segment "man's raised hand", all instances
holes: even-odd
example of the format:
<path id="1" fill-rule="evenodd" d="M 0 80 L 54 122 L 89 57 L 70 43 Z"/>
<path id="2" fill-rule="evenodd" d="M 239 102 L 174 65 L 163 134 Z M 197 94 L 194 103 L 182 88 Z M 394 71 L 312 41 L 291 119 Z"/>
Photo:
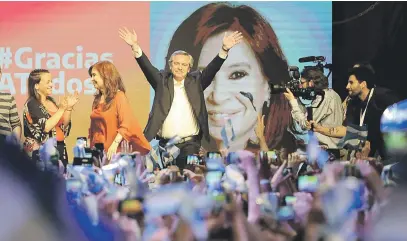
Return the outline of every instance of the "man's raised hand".
<path id="1" fill-rule="evenodd" d="M 122 38 L 128 45 L 133 46 L 137 46 L 138 44 L 138 40 L 137 35 L 134 29 L 133 28 L 132 32 L 130 31 L 125 27 L 120 29 L 119 30 L 119 34 L 120 38 Z"/>
<path id="2" fill-rule="evenodd" d="M 223 44 L 222 48 L 226 51 L 230 50 L 233 47 L 237 44 L 241 42 L 243 38 L 242 33 L 238 31 L 236 31 L 229 34 L 225 33 L 225 35 L 223 39 Z"/>

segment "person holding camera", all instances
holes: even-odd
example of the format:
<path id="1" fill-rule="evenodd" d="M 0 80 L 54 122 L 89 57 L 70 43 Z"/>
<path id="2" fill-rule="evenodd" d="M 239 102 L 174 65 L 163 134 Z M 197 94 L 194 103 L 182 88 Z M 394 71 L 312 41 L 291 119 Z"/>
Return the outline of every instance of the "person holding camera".
<path id="1" fill-rule="evenodd" d="M 312 121 L 320 125 L 334 127 L 343 123 L 343 115 L 342 101 L 340 97 L 333 89 L 329 89 L 328 79 L 320 69 L 310 68 L 305 68 L 301 74 L 301 84 L 300 88 L 314 88 L 315 91 L 322 90 L 324 91 L 324 97 L 317 95 L 310 105 L 312 108 Z M 293 93 L 288 88 L 284 95 L 289 102 L 292 109 L 291 111 L 292 117 L 295 120 L 302 131 L 311 130 L 311 122 L 307 116 L 307 108 L 300 99 L 295 97 Z M 331 149 L 337 149 L 337 144 L 340 139 L 338 138 L 332 137 L 319 133 L 314 134 L 322 146 Z"/>

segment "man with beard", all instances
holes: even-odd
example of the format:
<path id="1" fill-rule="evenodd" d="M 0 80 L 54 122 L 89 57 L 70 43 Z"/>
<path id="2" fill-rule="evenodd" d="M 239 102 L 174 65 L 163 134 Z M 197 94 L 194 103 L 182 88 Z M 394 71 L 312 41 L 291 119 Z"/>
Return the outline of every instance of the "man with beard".
<path id="1" fill-rule="evenodd" d="M 395 92 L 388 89 L 372 86 L 375 81 L 375 75 L 373 71 L 365 66 L 359 66 L 351 69 L 348 74 L 349 78 L 346 88 L 349 94 L 349 100 L 346 108 L 344 125 L 331 128 L 325 127 L 314 123 L 314 131 L 328 136 L 337 137 L 342 137 L 346 135 L 346 126 L 350 124 L 361 126 L 367 125 L 368 134 L 367 139 L 370 143 L 370 148 L 371 150 L 369 156 L 372 157 L 379 155 L 384 159 L 388 158 L 384 145 L 383 138 L 380 131 L 380 119 L 385 109 L 389 106 L 399 101 L 399 97 L 395 93 Z"/>

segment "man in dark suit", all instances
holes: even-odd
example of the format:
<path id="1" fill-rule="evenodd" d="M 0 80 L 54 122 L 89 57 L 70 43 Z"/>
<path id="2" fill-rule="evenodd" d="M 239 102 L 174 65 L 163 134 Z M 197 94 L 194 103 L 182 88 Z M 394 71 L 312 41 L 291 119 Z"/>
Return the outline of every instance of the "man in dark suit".
<path id="1" fill-rule="evenodd" d="M 222 47 L 218 55 L 210 62 L 206 68 L 201 71 L 190 71 L 194 61 L 191 55 L 184 51 L 180 50 L 173 53 L 169 61 L 170 68 L 171 72 L 159 70 L 152 65 L 139 46 L 135 31 L 130 32 L 127 28 L 119 29 L 119 35 L 127 44 L 131 46 L 134 55 L 147 80 L 155 91 L 154 101 L 144 133 L 146 137 L 149 141 L 156 137 L 160 142 L 160 146 L 164 146 L 172 137 L 177 136 L 181 138 L 175 145 L 180 149 L 180 154 L 176 160 L 176 165 L 182 170 L 186 164 L 186 156 L 194 154 L 198 154 L 201 144 L 202 136 L 209 140 L 208 116 L 205 104 L 203 91 L 209 86 L 225 60 L 230 49 L 241 41 L 243 37 L 241 33 L 236 31 L 225 35 L 223 39 Z"/>

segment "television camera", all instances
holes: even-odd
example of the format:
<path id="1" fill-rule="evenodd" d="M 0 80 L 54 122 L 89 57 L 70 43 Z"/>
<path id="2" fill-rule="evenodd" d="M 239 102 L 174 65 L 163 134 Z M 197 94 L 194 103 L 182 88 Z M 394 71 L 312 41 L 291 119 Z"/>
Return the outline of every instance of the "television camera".
<path id="1" fill-rule="evenodd" d="M 325 93 L 322 89 L 318 89 L 313 87 L 301 88 L 301 75 L 298 66 L 289 66 L 288 70 L 289 72 L 290 79 L 287 83 L 281 84 L 274 84 L 270 83 L 271 94 L 280 94 L 287 91 L 286 90 L 288 87 L 295 97 L 300 97 L 305 100 L 311 100 L 311 101 L 315 100 L 318 95 L 324 98 L 324 93 Z M 305 66 L 304 69 L 317 69 L 323 72 L 325 68 L 329 69 L 329 73 L 327 77 L 329 77 L 331 73 L 332 64 L 327 64 L 325 61 L 326 58 L 323 56 L 309 56 L 307 57 L 303 57 L 299 59 L 299 63 L 309 62 L 313 62 L 316 64 L 313 66 Z"/>

